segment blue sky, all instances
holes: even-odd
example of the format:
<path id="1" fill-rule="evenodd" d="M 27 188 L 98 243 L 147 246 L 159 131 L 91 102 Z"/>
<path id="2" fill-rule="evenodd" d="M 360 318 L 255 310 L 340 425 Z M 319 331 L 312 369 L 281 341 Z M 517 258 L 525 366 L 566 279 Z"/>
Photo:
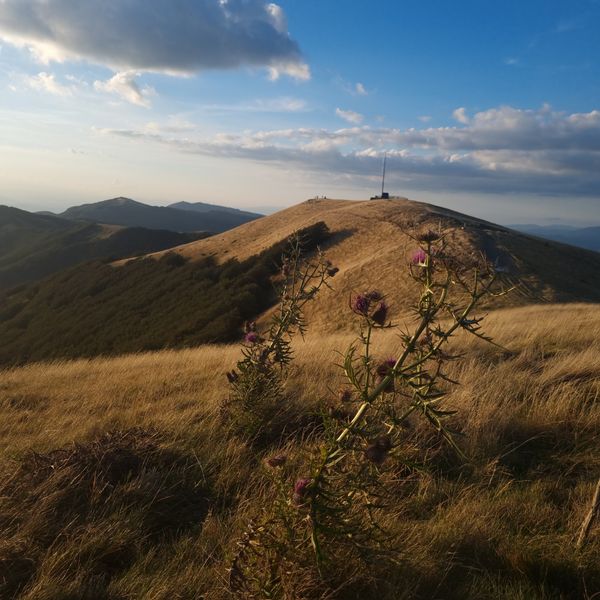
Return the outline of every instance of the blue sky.
<path id="1" fill-rule="evenodd" d="M 180 200 L 213 202 L 240 207 L 282 207 L 316 195 L 361 199 L 376 192 L 383 153 L 388 152 L 388 191 L 501 222 L 600 224 L 600 1 L 499 1 L 427 2 L 311 0 L 281 0 L 277 5 L 259 0 L 90 0 L 76 4 L 68 0 L 0 0 L 0 202 L 34 210 L 59 210 L 71 205 L 122 195 L 158 205 Z"/>

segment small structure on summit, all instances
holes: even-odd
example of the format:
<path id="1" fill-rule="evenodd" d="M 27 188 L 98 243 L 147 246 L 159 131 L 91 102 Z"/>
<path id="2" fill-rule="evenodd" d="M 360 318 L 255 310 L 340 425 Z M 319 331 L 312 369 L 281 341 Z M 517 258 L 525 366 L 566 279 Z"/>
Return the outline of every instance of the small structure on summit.
<path id="1" fill-rule="evenodd" d="M 390 198 L 389 193 L 384 191 L 385 183 L 386 165 L 387 157 L 387 153 L 388 152 L 384 153 L 384 157 L 382 174 L 382 178 L 381 195 L 379 196 L 374 196 L 370 198 L 371 200 L 382 199 L 388 199 Z"/>

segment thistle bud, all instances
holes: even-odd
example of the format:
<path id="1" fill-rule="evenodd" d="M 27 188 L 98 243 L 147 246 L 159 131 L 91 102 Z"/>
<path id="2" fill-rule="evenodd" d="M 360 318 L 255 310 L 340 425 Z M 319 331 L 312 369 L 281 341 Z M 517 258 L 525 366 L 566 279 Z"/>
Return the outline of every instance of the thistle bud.
<path id="1" fill-rule="evenodd" d="M 301 505 L 305 503 L 312 481 L 310 478 L 302 478 L 297 480 L 294 486 L 293 500 L 296 505 Z"/>
<path id="2" fill-rule="evenodd" d="M 441 238 L 441 234 L 430 229 L 421 233 L 421 234 L 417 235 L 417 240 L 422 242 L 429 243 L 439 240 Z"/>
<path id="3" fill-rule="evenodd" d="M 380 292 L 376 290 L 372 290 L 366 294 L 366 296 L 370 302 L 378 302 L 382 300 L 384 295 Z"/>
<path id="4" fill-rule="evenodd" d="M 375 310 L 371 316 L 372 319 L 375 324 L 380 326 L 384 326 L 386 322 L 388 313 L 388 306 L 383 300 L 379 305 L 377 309 Z"/>
<path id="5" fill-rule="evenodd" d="M 250 331 L 244 336 L 244 341 L 249 344 L 253 344 L 257 343 L 260 339 L 258 334 L 254 331 Z"/>
<path id="6" fill-rule="evenodd" d="M 287 457 L 285 455 L 281 454 L 269 458 L 265 461 L 268 466 L 272 468 L 275 468 L 283 466 L 286 462 L 287 461 Z"/>
<path id="7" fill-rule="evenodd" d="M 350 402 L 353 398 L 353 394 L 351 390 L 347 388 L 341 390 L 339 395 L 339 399 L 341 403 L 346 403 Z"/>
<path id="8" fill-rule="evenodd" d="M 365 450 L 365 455 L 367 459 L 375 464 L 380 465 L 384 462 L 387 457 L 392 446 L 390 436 L 385 434 L 378 437 L 370 444 L 369 444 Z"/>
<path id="9" fill-rule="evenodd" d="M 384 380 L 388 375 L 390 375 L 396 363 L 396 358 L 390 358 L 380 363 L 376 370 L 377 375 L 380 382 Z M 385 392 L 394 392 L 395 389 L 393 377 L 388 383 L 383 390 Z"/>

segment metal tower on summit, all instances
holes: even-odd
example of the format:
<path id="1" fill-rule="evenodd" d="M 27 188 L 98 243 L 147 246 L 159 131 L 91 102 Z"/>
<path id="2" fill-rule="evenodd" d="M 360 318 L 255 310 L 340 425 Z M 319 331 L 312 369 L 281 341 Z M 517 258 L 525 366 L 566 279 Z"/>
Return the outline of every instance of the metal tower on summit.
<path id="1" fill-rule="evenodd" d="M 381 198 L 384 199 L 389 198 L 389 194 L 384 191 L 385 181 L 386 169 L 387 157 L 387 153 L 388 152 L 384 153 L 384 157 L 382 175 L 382 181 Z"/>
<path id="2" fill-rule="evenodd" d="M 379 196 L 375 196 L 371 197 L 372 200 L 377 199 L 389 199 L 389 193 L 384 191 L 385 187 L 386 164 L 387 162 L 387 152 L 385 152 L 383 162 L 382 176 L 381 195 Z"/>

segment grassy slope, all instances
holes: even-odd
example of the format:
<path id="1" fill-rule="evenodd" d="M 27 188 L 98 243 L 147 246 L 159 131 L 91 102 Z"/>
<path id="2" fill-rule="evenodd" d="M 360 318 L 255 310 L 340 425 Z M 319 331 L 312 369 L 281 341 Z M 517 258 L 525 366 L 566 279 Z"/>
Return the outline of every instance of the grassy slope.
<path id="1" fill-rule="evenodd" d="M 187 347 L 204 343 L 231 341 L 237 338 L 245 320 L 253 319 L 272 305 L 275 296 L 271 280 L 277 273 L 282 252 L 288 248 L 288 241 L 284 239 L 259 255 L 241 262 L 233 260 L 218 264 L 210 257 L 200 261 L 186 261 L 178 254 L 166 254 L 158 261 L 149 258 L 129 261 L 123 268 L 117 268 L 102 262 L 89 263 L 58 273 L 38 284 L 22 287 L 0 299 L 0 364 L 19 364 L 42 360 L 109 355 L 171 347 Z M 307 251 L 328 238 L 325 228 L 317 226 L 303 232 Z"/>
<path id="2" fill-rule="evenodd" d="M 340 270 L 335 281 L 335 291 L 323 293 L 311 307 L 309 315 L 315 327 L 321 331 L 331 333 L 346 329 L 345 305 L 338 300 L 375 283 L 382 292 L 392 295 L 392 308 L 395 315 L 402 314 L 416 293 L 412 281 L 407 275 L 405 267 L 416 245 L 404 232 L 426 227 L 441 228 L 452 232 L 449 237 L 455 254 L 463 260 L 481 251 L 504 265 L 509 265 L 527 286 L 528 295 L 511 295 L 494 305 L 521 305 L 544 300 L 555 302 L 585 301 L 600 302 L 600 254 L 535 238 L 439 207 L 410 200 L 372 201 L 318 200 L 305 202 L 224 233 L 180 247 L 176 251 L 193 260 L 211 256 L 222 262 L 232 257 L 243 259 L 263 250 L 295 230 L 323 220 L 333 234 L 325 249 L 328 257 Z"/>
<path id="3" fill-rule="evenodd" d="M 163 230 L 149 230 L 138 227 L 126 228 L 77 222 L 46 215 L 34 214 L 15 208 L 0 206 L 0 290 L 41 279 L 54 273 L 81 263 L 93 260 L 123 258 L 165 249 L 206 237 L 206 234 L 180 233 Z"/>
<path id="4" fill-rule="evenodd" d="M 78 225 L 64 234 L 47 239 L 43 245 L 39 245 L 0 269 L 0 284 L 4 287 L 36 281 L 77 265 L 94 260 L 113 260 L 118 257 L 129 257 L 143 255 L 151 251 L 170 248 L 187 243 L 192 239 L 204 237 L 208 234 L 180 233 L 163 230 L 150 230 L 142 228 L 116 228 L 106 231 L 110 226 L 89 225 Z"/>
<path id="5" fill-rule="evenodd" d="M 218 403 L 227 395 L 224 375 L 240 354 L 235 346 L 208 346 L 190 350 L 30 366 L 2 372 L 0 382 L 0 462 L 3 473 L 0 494 L 0 570 L 29 581 L 21 598 L 225 598 L 226 558 L 248 520 L 271 502 L 262 484 L 261 454 L 227 434 L 219 419 Z M 423 470 L 398 470 L 395 488 L 397 501 L 388 509 L 386 521 L 401 538 L 402 566 L 386 575 L 394 590 L 387 593 L 373 584 L 366 569 L 358 571 L 355 588 L 333 595 L 338 598 L 511 599 L 591 598 L 600 588 L 600 535 L 596 527 L 581 555 L 574 552 L 574 539 L 589 503 L 600 466 L 600 360 L 600 306 L 573 304 L 497 310 L 491 314 L 485 330 L 510 349 L 508 353 L 469 338 L 456 340 L 468 357 L 452 373 L 463 382 L 450 399 L 465 434 L 461 443 L 472 463 L 462 467 L 419 425 L 408 431 L 403 454 L 416 461 L 433 451 L 433 462 Z M 305 415 L 314 410 L 330 389 L 337 390 L 334 349 L 342 350 L 350 339 L 346 333 L 325 337 L 314 334 L 296 345 L 297 359 L 289 385 L 291 410 Z M 25 458 L 30 448 L 43 453 L 75 442 L 88 443 L 108 430 L 142 428 L 125 439 L 111 438 L 49 458 Z M 383 357 L 394 354 L 395 334 L 389 332 L 376 342 Z M 134 460 L 128 478 L 107 469 L 105 462 Z M 287 450 L 300 457 L 307 446 L 288 430 Z M 340 577 L 349 576 L 347 565 L 339 565 Z"/>

